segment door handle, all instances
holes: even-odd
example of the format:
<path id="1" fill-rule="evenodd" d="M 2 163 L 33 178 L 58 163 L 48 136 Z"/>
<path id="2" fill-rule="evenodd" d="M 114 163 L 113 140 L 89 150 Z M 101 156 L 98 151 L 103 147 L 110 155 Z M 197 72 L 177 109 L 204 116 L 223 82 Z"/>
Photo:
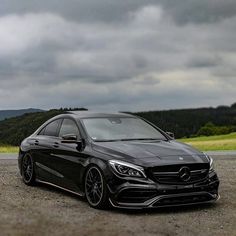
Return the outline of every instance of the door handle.
<path id="1" fill-rule="evenodd" d="M 39 145 L 39 141 L 37 140 L 35 140 L 34 144 L 37 145 Z"/>
<path id="2" fill-rule="evenodd" d="M 53 147 L 58 148 L 59 147 L 59 143 L 57 142 L 56 141 L 53 145 Z"/>

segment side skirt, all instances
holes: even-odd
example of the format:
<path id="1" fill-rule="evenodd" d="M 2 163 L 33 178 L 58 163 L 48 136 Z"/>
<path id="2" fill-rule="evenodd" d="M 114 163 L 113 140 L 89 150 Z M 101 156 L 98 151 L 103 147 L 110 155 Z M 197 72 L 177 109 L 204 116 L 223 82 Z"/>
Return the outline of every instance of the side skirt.
<path id="1" fill-rule="evenodd" d="M 43 180 L 36 179 L 36 182 L 52 186 L 53 187 L 60 189 L 65 191 L 76 195 L 82 197 L 86 196 L 85 195 L 84 193 L 80 193 L 76 192 L 70 190 L 54 184 L 46 181 L 41 181 Z"/>

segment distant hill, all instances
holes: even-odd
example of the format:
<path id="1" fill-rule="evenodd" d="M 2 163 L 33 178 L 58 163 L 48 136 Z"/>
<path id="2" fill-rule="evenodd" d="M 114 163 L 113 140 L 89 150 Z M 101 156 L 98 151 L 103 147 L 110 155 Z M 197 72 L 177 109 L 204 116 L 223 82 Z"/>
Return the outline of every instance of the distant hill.
<path id="1" fill-rule="evenodd" d="M 8 118 L 20 116 L 26 113 L 30 113 L 41 112 L 43 111 L 39 109 L 28 108 L 30 109 L 11 110 L 0 110 L 0 121 L 5 119 Z"/>
<path id="2" fill-rule="evenodd" d="M 193 135 L 196 135 L 200 128 L 211 121 L 214 125 L 221 126 L 236 126 L 236 103 L 231 106 L 220 106 L 216 108 L 207 108 L 185 109 L 174 110 L 160 111 L 152 111 L 133 113 L 131 114 L 137 115 L 146 119 L 152 122 L 165 131 L 175 132 L 175 138 L 189 137 Z M 69 109 L 56 109 L 48 111 L 33 113 L 28 113 L 21 116 L 16 117 L 7 119 L 0 121 L 0 143 L 10 144 L 15 145 L 19 145 L 22 140 L 26 137 L 33 133 L 37 128 L 47 120 L 52 117 L 59 114 L 63 113 Z M 74 107 L 68 110 L 76 110 Z M 80 110 L 87 110 L 82 108 L 77 109 Z"/>
<path id="3" fill-rule="evenodd" d="M 23 139 L 31 134 L 40 126 L 46 121 L 51 118 L 57 115 L 64 113 L 69 110 L 87 110 L 84 108 L 71 108 L 69 109 L 55 109 L 47 111 L 30 113 L 26 113 L 20 116 L 10 118 L 0 121 L 0 144 L 2 144 L 19 145 Z"/>

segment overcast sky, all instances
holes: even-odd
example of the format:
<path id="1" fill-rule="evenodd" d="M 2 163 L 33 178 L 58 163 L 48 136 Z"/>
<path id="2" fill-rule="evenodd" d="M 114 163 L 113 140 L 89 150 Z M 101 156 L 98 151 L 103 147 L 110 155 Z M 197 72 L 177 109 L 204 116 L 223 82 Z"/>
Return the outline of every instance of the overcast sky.
<path id="1" fill-rule="evenodd" d="M 236 0 L 127 0 L 123 1 L 111 0 L 1 0 L 0 13 L 0 109 L 10 109 L 32 107 L 43 109 L 65 107 L 84 107 L 97 110 L 130 111 L 155 110 L 176 108 L 229 105 L 236 101 Z"/>

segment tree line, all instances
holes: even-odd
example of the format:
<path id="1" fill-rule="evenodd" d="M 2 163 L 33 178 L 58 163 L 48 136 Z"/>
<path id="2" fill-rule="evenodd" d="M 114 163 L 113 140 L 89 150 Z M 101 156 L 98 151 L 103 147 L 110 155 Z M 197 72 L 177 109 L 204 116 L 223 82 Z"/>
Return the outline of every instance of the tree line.
<path id="1" fill-rule="evenodd" d="M 205 135 L 225 134 L 232 132 L 236 132 L 236 103 L 231 106 L 220 106 L 216 108 L 178 109 L 180 110 L 154 111 L 131 113 L 144 118 L 153 123 L 165 131 L 169 131 L 174 133 L 176 138 L 189 137 Z M 49 119 L 56 115 L 64 113 L 69 110 L 88 110 L 85 108 L 63 108 L 59 109 L 55 109 L 43 112 L 30 113 L 20 116 L 6 119 L 0 122 L 0 144 L 19 145 L 22 140 L 31 134 L 42 124 Z"/>

